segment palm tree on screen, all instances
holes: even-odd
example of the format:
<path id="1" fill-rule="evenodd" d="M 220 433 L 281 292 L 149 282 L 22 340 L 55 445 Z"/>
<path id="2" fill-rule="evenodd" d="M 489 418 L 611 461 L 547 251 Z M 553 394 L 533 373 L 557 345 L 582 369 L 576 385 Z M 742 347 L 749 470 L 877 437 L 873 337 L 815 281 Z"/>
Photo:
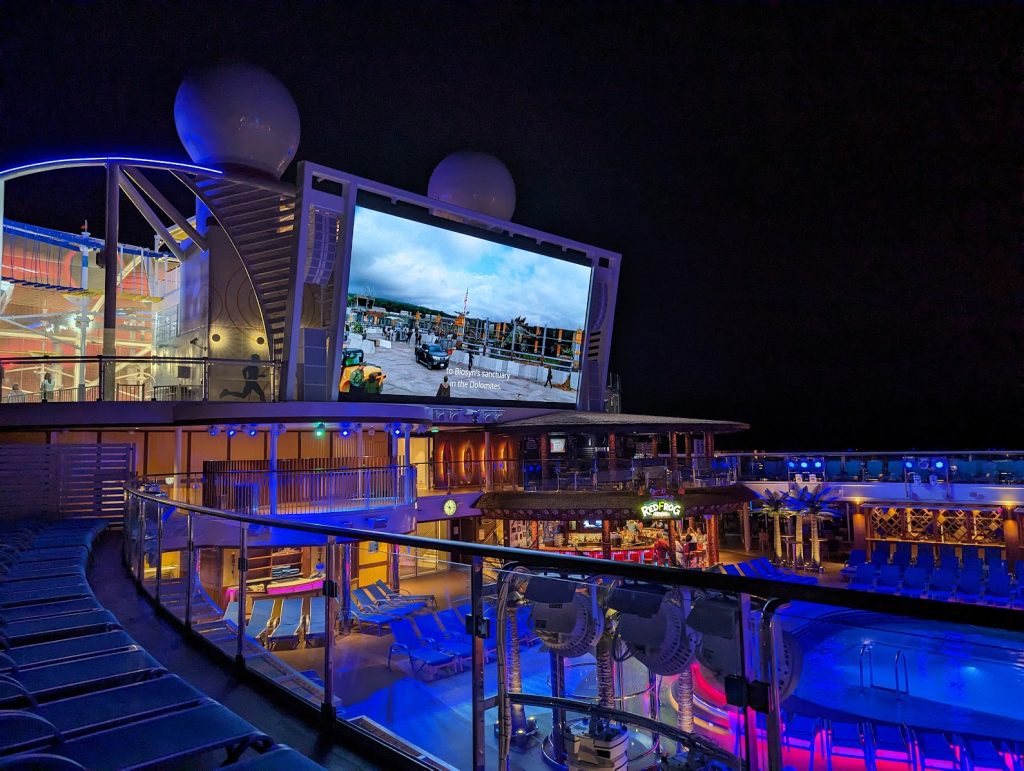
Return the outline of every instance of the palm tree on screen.
<path id="1" fill-rule="evenodd" d="M 823 517 L 835 518 L 841 516 L 839 512 L 831 507 L 839 498 L 828 485 L 818 484 L 812 491 L 805 487 L 801 489 L 793 499 L 793 506 L 801 517 L 806 517 L 810 525 L 811 559 L 812 567 L 816 570 L 821 568 L 819 523 Z"/>

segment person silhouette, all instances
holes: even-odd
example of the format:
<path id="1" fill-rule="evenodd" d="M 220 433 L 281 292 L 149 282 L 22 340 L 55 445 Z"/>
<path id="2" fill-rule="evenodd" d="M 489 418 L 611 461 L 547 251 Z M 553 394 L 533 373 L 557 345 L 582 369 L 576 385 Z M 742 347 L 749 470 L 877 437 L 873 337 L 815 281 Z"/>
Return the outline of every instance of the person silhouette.
<path id="1" fill-rule="evenodd" d="M 256 393 L 261 402 L 267 402 L 266 396 L 260 385 L 257 381 L 262 376 L 258 365 L 254 364 L 250 364 L 242 369 L 242 375 L 244 382 L 244 386 L 241 392 L 233 391 L 226 388 L 222 390 L 220 397 L 232 396 L 241 399 L 247 399 L 251 393 Z M 251 361 L 255 362 L 259 362 L 260 358 L 258 354 L 251 355 Z"/>

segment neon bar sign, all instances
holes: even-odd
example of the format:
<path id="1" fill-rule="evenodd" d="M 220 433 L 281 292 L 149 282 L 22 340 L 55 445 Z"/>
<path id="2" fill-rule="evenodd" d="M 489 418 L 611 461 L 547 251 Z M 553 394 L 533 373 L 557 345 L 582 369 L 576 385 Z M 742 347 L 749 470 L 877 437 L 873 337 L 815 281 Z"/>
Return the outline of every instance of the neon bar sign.
<path id="1" fill-rule="evenodd" d="M 682 504 L 671 500 L 652 500 L 641 505 L 641 514 L 644 519 L 670 519 L 682 517 L 683 508 Z"/>

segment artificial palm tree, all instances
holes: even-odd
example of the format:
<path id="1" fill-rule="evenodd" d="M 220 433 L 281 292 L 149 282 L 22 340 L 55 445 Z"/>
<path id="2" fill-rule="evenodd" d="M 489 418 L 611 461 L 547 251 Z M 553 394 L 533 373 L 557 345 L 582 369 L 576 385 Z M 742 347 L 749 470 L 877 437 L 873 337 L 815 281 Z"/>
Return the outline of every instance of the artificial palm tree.
<path id="1" fill-rule="evenodd" d="M 813 569 L 817 570 L 821 569 L 819 522 L 824 517 L 837 517 L 841 514 L 830 506 L 840 498 L 827 485 L 819 484 L 811 491 L 805 486 L 793 499 L 794 507 L 802 518 L 807 516 L 810 526 L 811 561 Z"/>
<path id="2" fill-rule="evenodd" d="M 773 491 L 766 488 L 762 500 L 762 510 L 774 519 L 774 549 L 776 562 L 783 562 L 781 529 L 782 517 L 789 513 L 789 507 L 790 495 L 789 491 Z"/>

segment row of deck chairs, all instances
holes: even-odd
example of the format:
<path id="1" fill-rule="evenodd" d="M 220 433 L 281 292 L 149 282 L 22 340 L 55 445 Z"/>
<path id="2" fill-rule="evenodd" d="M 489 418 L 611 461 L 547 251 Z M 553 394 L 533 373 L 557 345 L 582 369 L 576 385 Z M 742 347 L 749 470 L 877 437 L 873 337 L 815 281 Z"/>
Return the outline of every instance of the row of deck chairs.
<path id="1" fill-rule="evenodd" d="M 877 574 L 872 564 L 866 563 L 858 567 L 850 583 L 850 589 L 888 594 L 899 594 L 903 596 L 986 604 L 998 606 L 1009 606 L 1024 607 L 1024 581 L 1014 586 L 1006 572 L 992 572 L 985 579 L 980 571 L 965 571 L 958 576 L 949 570 L 940 567 L 929 576 L 923 568 L 911 567 L 902 572 L 898 566 L 886 565 Z"/>
<path id="2" fill-rule="evenodd" d="M 81 519 L 55 522 L 0 522 L 0 768 L 75 769 L 202 767 L 217 763 L 235 769 L 320 768 L 302 755 L 280 744 L 162 667 L 121 628 L 117 619 L 96 600 L 86 579 L 87 560 L 103 524 Z"/>
<path id="3" fill-rule="evenodd" d="M 824 761 L 827 768 L 831 769 L 834 761 L 842 758 L 871 771 L 880 768 L 905 768 L 919 771 L 1016 771 L 1020 768 L 1022 748 L 1019 743 L 990 737 L 964 735 L 910 727 L 897 724 L 818 719 L 791 713 L 785 716 L 783 732 L 784 746 L 790 749 L 805 750 L 809 753 L 808 771 L 814 771 L 815 764 Z"/>
<path id="4" fill-rule="evenodd" d="M 436 598 L 432 595 L 413 595 L 408 593 L 395 591 L 382 581 L 379 580 L 372 584 L 354 589 L 351 594 L 350 617 L 358 626 L 368 624 L 376 627 L 377 634 L 382 634 L 384 626 L 418 613 L 436 608 Z"/>
<path id="5" fill-rule="evenodd" d="M 440 674 L 459 672 L 471 660 L 473 639 L 467 631 L 466 621 L 472 611 L 469 605 L 424 613 L 411 620 L 395 620 L 390 625 L 394 640 L 389 648 L 387 665 L 389 670 L 395 656 L 408 658 L 410 673 L 415 676 L 421 673 L 430 674 L 432 678 Z M 531 606 L 520 606 L 515 610 L 520 644 L 531 645 L 538 641 L 532 630 L 530 622 Z M 494 608 L 488 608 L 484 614 L 488 621 L 488 633 L 484 640 L 484 654 L 486 661 L 497 654 L 497 626 L 495 622 L 497 615 Z"/>
<path id="6" fill-rule="evenodd" d="M 962 572 L 979 572 L 983 573 L 1006 572 L 1007 566 L 1000 547 L 984 547 L 979 553 L 979 547 L 961 546 L 962 559 L 956 555 L 956 547 L 951 544 L 940 544 L 937 564 L 934 548 L 931 544 L 916 544 L 916 554 L 912 550 L 913 543 L 907 542 L 895 543 L 895 550 L 890 554 L 890 543 L 881 542 L 874 545 L 870 562 L 878 572 L 887 565 L 895 566 L 904 571 L 911 566 L 921 568 L 929 575 L 939 567 L 956 575 Z M 867 554 L 865 549 L 853 549 L 847 564 L 840 572 L 845 577 L 851 577 L 860 565 L 867 563 Z M 1024 561 L 1018 560 L 1014 566 L 1017 579 L 1024 578 Z"/>
<path id="7" fill-rule="evenodd" d="M 766 557 L 760 557 L 750 561 L 733 564 L 722 564 L 709 569 L 713 572 L 721 572 L 731 575 L 770 580 L 775 580 L 806 584 L 817 584 L 819 579 L 810 575 L 803 575 L 782 569 L 774 565 Z"/>

